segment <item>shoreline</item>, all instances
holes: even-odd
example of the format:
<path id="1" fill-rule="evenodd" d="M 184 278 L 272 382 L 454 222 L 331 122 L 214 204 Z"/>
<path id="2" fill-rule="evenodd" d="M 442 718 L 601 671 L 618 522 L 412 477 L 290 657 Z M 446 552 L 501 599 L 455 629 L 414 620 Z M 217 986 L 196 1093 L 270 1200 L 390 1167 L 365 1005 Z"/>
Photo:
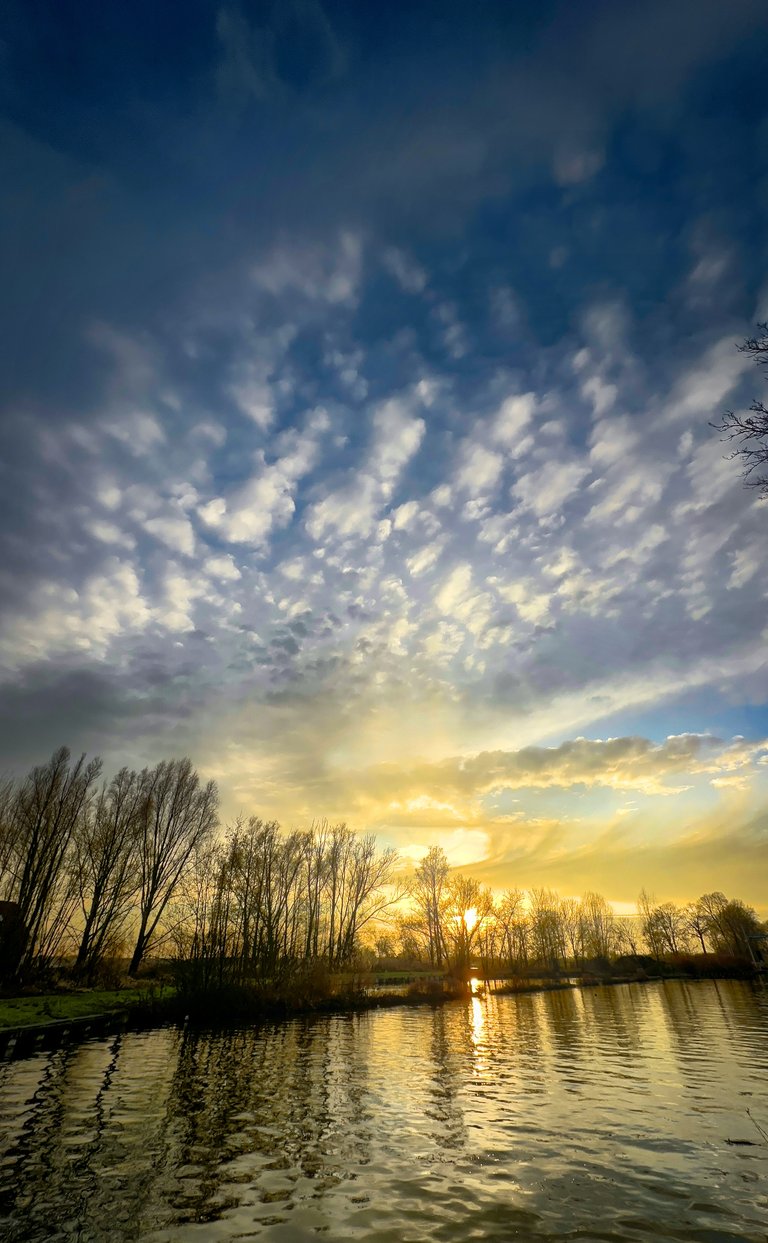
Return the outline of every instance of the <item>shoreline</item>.
<path id="1" fill-rule="evenodd" d="M 282 1022 L 293 1018 L 374 1011 L 399 1007 L 440 1006 L 454 1001 L 566 991 L 632 984 L 696 983 L 701 981 L 722 979 L 756 982 L 764 977 L 763 973 L 693 975 L 678 972 L 654 976 L 643 975 L 520 982 L 493 985 L 475 976 L 465 984 L 441 988 L 433 987 L 415 991 L 374 993 L 362 992 L 339 993 L 322 998 L 293 1002 L 289 999 L 270 999 L 242 993 L 237 995 L 203 994 L 193 998 L 174 995 L 140 994 L 132 1004 L 128 999 L 109 1009 L 0 1027 L 0 1060 L 10 1060 L 65 1043 L 69 1039 L 173 1025 L 202 1031 L 233 1029 L 249 1024 Z M 59 1003 L 76 994 L 61 993 L 53 995 Z"/>

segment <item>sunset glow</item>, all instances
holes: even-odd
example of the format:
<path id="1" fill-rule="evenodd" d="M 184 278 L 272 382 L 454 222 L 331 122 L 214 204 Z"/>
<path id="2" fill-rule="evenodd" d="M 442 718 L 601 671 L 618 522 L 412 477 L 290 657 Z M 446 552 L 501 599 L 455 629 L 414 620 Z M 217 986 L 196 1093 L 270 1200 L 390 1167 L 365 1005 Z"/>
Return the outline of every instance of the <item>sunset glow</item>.
<path id="1" fill-rule="evenodd" d="M 647 38 L 633 6 L 512 5 L 452 6 L 444 24 L 432 7 L 313 3 L 298 43 L 280 14 L 224 4 L 189 22 L 119 16 L 78 35 L 61 6 L 51 6 L 48 34 L 7 41 L 7 286 L 15 300 L 3 323 L 0 567 L 0 771 L 21 775 L 60 745 L 103 756 L 107 772 L 184 755 L 221 790 L 222 826 L 252 814 L 291 827 L 342 821 L 398 850 L 407 871 L 432 847 L 493 891 L 546 884 L 568 895 L 593 890 L 632 910 L 640 887 L 679 902 L 717 887 L 765 910 L 768 756 L 768 506 L 743 484 L 712 422 L 766 394 L 763 375 L 737 346 L 768 314 L 763 223 L 752 197 L 762 143 L 764 13 L 755 5 L 691 7 L 696 39 L 674 5 L 654 4 Z"/>

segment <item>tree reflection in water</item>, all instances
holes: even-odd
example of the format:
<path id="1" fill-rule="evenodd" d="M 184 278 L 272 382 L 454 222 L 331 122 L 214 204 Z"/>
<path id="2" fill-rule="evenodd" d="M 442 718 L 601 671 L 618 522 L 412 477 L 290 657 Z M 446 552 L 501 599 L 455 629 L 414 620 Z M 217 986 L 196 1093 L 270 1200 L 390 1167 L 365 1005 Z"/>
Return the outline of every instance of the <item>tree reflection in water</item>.
<path id="1" fill-rule="evenodd" d="M 758 1121 L 768 1119 L 768 1004 L 764 988 L 721 981 L 607 988 L 506 997 L 476 993 L 465 1002 L 328 1017 L 223 1033 L 163 1030 L 74 1046 L 0 1067 L 0 1235 L 13 1243 L 66 1239 L 190 1243 L 194 1240 L 352 1238 L 374 1243 L 387 1239 L 551 1239 L 569 1233 L 611 1239 L 764 1239 L 767 1215 L 759 1180 L 768 1172 L 768 1148 L 726 1145 L 727 1137 L 760 1139 L 745 1114 L 746 1103 Z"/>

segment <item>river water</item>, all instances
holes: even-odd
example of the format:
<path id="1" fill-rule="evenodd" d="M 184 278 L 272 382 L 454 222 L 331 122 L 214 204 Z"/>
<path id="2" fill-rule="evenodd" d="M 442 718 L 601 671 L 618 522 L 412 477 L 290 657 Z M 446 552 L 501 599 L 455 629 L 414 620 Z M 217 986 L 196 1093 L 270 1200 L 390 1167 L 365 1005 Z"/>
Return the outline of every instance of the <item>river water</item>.
<path id="1" fill-rule="evenodd" d="M 216 1240 L 360 1240 L 364 1243 L 522 1239 L 754 1241 L 768 1239 L 768 1150 L 757 1127 L 768 1129 L 768 991 L 765 986 L 711 981 L 619 986 L 507 997 L 318 1018 L 212 1035 L 168 1029 L 98 1039 L 0 1066 L 0 1240 L 150 1240 L 154 1243 L 205 1243 Z"/>

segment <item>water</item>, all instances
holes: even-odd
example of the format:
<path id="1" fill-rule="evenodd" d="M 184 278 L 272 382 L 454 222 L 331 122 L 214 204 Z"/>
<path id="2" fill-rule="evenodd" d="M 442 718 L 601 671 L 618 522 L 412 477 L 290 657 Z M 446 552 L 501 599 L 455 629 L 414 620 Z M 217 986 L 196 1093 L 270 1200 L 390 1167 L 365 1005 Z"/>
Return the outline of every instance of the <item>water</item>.
<path id="1" fill-rule="evenodd" d="M 0 1066 L 0 1239 L 7 1240 L 151 1240 L 155 1243 L 206 1243 L 210 1240 L 360 1240 L 364 1243 L 463 1240 L 756 1240 L 768 1239 L 768 1150 L 747 1112 L 768 1131 L 768 990 L 738 982 L 678 982 L 504 997 L 296 1021 L 263 1029 L 212 1035 L 163 1030 L 92 1041 Z"/>

